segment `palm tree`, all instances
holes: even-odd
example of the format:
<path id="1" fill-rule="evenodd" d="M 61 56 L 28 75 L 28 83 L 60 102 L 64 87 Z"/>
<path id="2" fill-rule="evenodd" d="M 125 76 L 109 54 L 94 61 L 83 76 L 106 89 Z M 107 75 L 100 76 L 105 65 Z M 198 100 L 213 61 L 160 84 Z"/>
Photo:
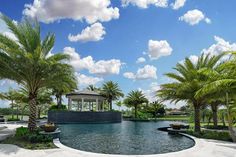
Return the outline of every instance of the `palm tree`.
<path id="1" fill-rule="evenodd" d="M 18 101 L 18 96 L 17 91 L 10 88 L 8 92 L 4 93 L 0 93 L 0 99 L 5 100 L 7 100 L 11 102 L 10 104 L 12 111 L 12 120 L 14 117 L 14 107 L 17 106 L 17 111 L 18 109 L 18 107 L 16 103 L 15 102 L 17 99 Z M 18 110 L 17 112 L 17 119 L 18 117 Z"/>
<path id="2" fill-rule="evenodd" d="M 124 104 L 126 104 L 128 108 L 129 107 L 134 107 L 135 111 L 135 120 L 137 117 L 137 112 L 139 105 L 142 105 L 144 103 L 148 103 L 147 97 L 146 99 L 144 95 L 142 92 L 142 91 L 137 90 L 135 91 L 130 91 L 132 92 L 128 93 L 128 95 L 124 100 Z"/>
<path id="3" fill-rule="evenodd" d="M 230 52 L 234 55 L 232 59 L 227 61 L 218 66 L 219 67 L 215 70 L 207 70 L 203 71 L 203 73 L 208 79 L 209 80 L 207 84 L 197 91 L 195 96 L 196 98 L 204 96 L 207 97 L 213 95 L 221 99 L 223 98 L 225 99 L 225 103 L 227 114 L 228 124 L 230 135 L 234 142 L 236 142 L 236 133 L 233 128 L 232 117 L 232 113 L 234 109 L 235 111 L 236 105 L 236 98 L 235 94 L 236 90 L 236 52 Z M 234 103 L 230 104 L 228 100 L 232 99 Z"/>
<path id="4" fill-rule="evenodd" d="M 77 89 L 77 81 L 74 75 L 74 71 L 72 67 L 70 66 L 66 66 L 62 68 L 61 69 L 61 74 L 60 78 L 61 79 L 55 80 L 59 82 L 53 82 L 55 83 L 51 85 L 53 95 L 55 95 L 57 101 L 57 105 L 59 109 L 62 107 L 62 96 Z"/>
<path id="5" fill-rule="evenodd" d="M 202 105 L 206 104 L 206 99 L 204 96 L 200 97 L 195 97 L 196 92 L 203 87 L 207 80 L 207 78 L 202 75 L 201 71 L 205 69 L 212 69 L 216 68 L 218 62 L 222 55 L 217 56 L 213 56 L 202 54 L 198 59 L 197 63 L 193 63 L 189 58 L 186 58 L 183 64 L 182 63 L 178 63 L 174 69 L 178 72 L 176 73 L 168 73 L 165 75 L 175 81 L 171 82 L 173 83 L 169 83 L 161 85 L 161 89 L 157 92 L 157 96 L 158 96 L 164 101 L 169 100 L 176 103 L 180 101 L 185 101 L 189 104 L 193 105 L 194 109 L 194 119 L 195 125 L 194 129 L 196 133 L 201 131 L 200 122 L 200 109 Z"/>
<path id="6" fill-rule="evenodd" d="M 109 81 L 107 82 L 106 82 L 103 84 L 101 89 L 100 92 L 107 100 L 110 106 L 110 110 L 112 110 L 112 101 L 114 100 L 118 100 L 119 98 L 124 96 L 124 95 L 118 85 L 118 83 L 114 83 L 113 81 Z"/>
<path id="7" fill-rule="evenodd" d="M 119 100 L 120 101 L 116 101 L 116 105 L 120 108 L 118 109 L 121 110 L 121 106 L 123 105 L 123 102 Z"/>
<path id="8" fill-rule="evenodd" d="M 15 36 L 17 40 L 13 40 L 2 34 L 0 34 L 0 78 L 12 80 L 16 82 L 23 88 L 27 91 L 28 97 L 29 108 L 30 112 L 29 117 L 28 127 L 30 131 L 34 131 L 36 128 L 37 98 L 39 90 L 45 87 L 51 87 L 53 84 L 64 81 L 60 77 L 63 68 L 70 66 L 65 63 L 69 58 L 68 55 L 58 53 L 50 56 L 49 53 L 52 49 L 54 45 L 55 40 L 55 36 L 51 33 L 47 34 L 45 38 L 41 41 L 41 33 L 39 23 L 36 21 L 31 23 L 26 19 L 16 25 L 12 20 L 5 16 L 1 14 L 1 19 L 5 22 L 9 29 Z"/>
<path id="9" fill-rule="evenodd" d="M 98 88 L 93 85 L 87 85 L 89 86 L 85 89 L 92 91 L 98 91 L 100 89 Z"/>

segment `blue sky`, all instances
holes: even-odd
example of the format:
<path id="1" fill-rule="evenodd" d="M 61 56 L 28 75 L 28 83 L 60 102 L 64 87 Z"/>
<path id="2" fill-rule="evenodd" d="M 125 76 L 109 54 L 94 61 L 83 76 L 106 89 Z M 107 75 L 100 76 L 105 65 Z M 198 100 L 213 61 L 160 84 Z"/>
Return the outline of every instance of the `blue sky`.
<path id="1" fill-rule="evenodd" d="M 216 54 L 229 50 L 236 50 L 236 33 L 235 29 L 236 23 L 235 17 L 236 11 L 234 7 L 236 4 L 236 0 L 193 0 L 92 0 L 70 0 L 66 1 L 60 0 L 27 0 L 23 1 L 13 0 L 1 0 L 0 12 L 8 16 L 18 22 L 26 17 L 31 19 L 36 18 L 40 21 L 42 33 L 42 38 L 48 32 L 52 32 L 56 34 L 56 42 L 54 47 L 52 53 L 66 53 L 72 56 L 72 60 L 70 63 L 75 67 L 80 89 L 84 88 L 89 84 L 94 84 L 99 87 L 104 81 L 112 80 L 118 83 L 125 94 L 131 90 L 137 89 L 142 90 L 149 99 L 154 100 L 153 96 L 153 92 L 158 89 L 160 84 L 170 81 L 163 74 L 170 72 L 175 65 L 186 57 L 196 60 L 198 55 L 204 52 Z M 10 86 L 15 87 L 16 85 L 10 81 L 2 80 L 0 83 L 0 91 L 6 91 Z M 11 34 L 4 24 L 0 20 L 0 32 L 10 36 Z M 0 107 L 7 106 L 7 102 L 1 101 Z M 167 102 L 168 107 L 175 107 L 176 106 Z M 142 58 L 139 63 L 136 62 L 141 56 Z"/>

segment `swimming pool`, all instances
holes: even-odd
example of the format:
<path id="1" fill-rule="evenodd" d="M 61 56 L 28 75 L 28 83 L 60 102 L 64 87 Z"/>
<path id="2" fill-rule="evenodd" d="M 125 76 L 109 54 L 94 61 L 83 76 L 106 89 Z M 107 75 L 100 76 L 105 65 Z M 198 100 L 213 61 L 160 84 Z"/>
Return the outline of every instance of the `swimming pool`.
<path id="1" fill-rule="evenodd" d="M 152 122 L 140 122 L 124 121 L 121 123 L 99 124 L 70 124 L 58 125 L 61 130 L 61 136 L 60 140 L 62 144 L 80 150 L 98 153 L 111 154 L 136 155 L 140 155 L 155 154 L 171 152 L 178 151 L 189 148 L 194 146 L 194 141 L 187 137 L 180 135 L 171 135 L 165 132 L 159 131 L 156 128 L 168 126 L 171 122 L 166 121 Z"/>

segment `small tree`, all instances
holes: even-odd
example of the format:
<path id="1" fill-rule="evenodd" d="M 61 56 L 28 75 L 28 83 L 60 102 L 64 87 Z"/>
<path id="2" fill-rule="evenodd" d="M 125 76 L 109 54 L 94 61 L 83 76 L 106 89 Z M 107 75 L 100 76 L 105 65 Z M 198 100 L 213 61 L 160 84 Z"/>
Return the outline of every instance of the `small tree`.
<path id="1" fill-rule="evenodd" d="M 118 83 L 114 83 L 113 81 L 109 81 L 107 82 L 106 82 L 103 84 L 101 89 L 100 92 L 107 100 L 110 106 L 110 110 L 112 110 L 112 101 L 114 100 L 118 100 L 119 98 L 124 96 L 124 95 L 118 85 Z"/>
<path id="2" fill-rule="evenodd" d="M 137 117 L 137 113 L 138 107 L 144 103 L 148 103 L 148 100 L 147 100 L 142 92 L 138 90 L 134 91 L 131 91 L 124 100 L 124 104 L 126 104 L 128 108 L 129 107 L 134 107 L 135 111 L 135 120 Z"/>

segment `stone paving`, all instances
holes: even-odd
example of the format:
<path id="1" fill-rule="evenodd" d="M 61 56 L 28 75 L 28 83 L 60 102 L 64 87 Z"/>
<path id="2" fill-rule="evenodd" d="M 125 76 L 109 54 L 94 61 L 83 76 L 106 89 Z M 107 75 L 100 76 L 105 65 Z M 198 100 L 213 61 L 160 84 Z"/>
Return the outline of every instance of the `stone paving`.
<path id="1" fill-rule="evenodd" d="M 145 157 L 143 156 L 150 157 L 236 157 L 236 144 L 228 142 L 212 140 L 205 139 L 201 139 L 192 137 L 195 141 L 196 143 L 194 147 L 184 150 L 177 152 L 167 153 L 163 154 L 147 155 L 116 155 L 100 154 L 82 151 L 70 148 L 60 143 L 61 142 L 57 139 L 54 140 L 55 145 L 59 148 L 54 149 L 40 150 L 29 150 L 17 147 L 18 146 L 5 144 L 0 144 L 0 157 L 123 157 L 127 156 L 132 157 Z M 14 125 L 14 126 L 7 125 L 7 126 L 9 130 L 13 130 L 17 127 L 19 127 L 19 124 L 18 126 Z"/>

